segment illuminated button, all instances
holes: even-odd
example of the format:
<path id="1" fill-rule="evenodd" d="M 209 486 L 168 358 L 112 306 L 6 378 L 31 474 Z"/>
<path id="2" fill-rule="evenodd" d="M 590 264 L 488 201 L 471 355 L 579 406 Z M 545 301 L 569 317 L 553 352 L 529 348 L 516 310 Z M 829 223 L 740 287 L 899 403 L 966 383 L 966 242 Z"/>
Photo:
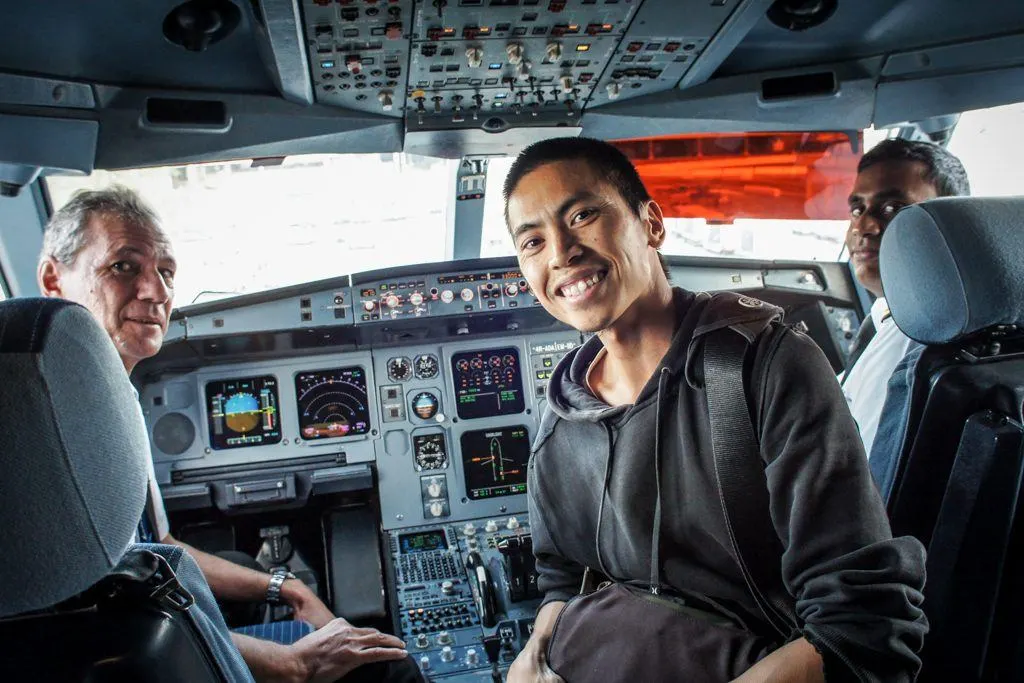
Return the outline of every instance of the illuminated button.
<path id="1" fill-rule="evenodd" d="M 514 530 L 520 528 L 520 523 L 516 517 L 513 516 L 508 519 L 506 526 L 509 530 Z"/>
<path id="2" fill-rule="evenodd" d="M 473 300 L 474 296 L 474 292 L 471 288 L 467 288 L 461 289 L 460 296 L 462 300 L 468 302 Z"/>
<path id="3" fill-rule="evenodd" d="M 552 367 L 553 363 L 552 359 L 548 357 L 545 357 L 542 361 L 543 366 L 548 368 Z"/>
<path id="4" fill-rule="evenodd" d="M 440 292 L 440 297 L 443 303 L 451 303 L 454 299 L 454 293 L 450 290 L 446 289 Z"/>

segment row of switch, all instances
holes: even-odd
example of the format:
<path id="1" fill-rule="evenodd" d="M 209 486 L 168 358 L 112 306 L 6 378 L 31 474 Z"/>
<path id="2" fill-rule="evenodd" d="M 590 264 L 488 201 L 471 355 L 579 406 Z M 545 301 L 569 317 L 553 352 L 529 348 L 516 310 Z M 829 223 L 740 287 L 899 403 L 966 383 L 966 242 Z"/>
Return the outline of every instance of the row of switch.
<path id="1" fill-rule="evenodd" d="M 469 539 L 477 535 L 478 527 L 472 522 L 467 522 L 462 529 L 462 533 Z M 489 533 L 495 533 L 500 529 L 497 520 L 487 520 L 483 528 L 484 532 Z M 519 520 L 515 516 L 511 516 L 507 520 L 504 525 L 507 530 L 515 530 L 521 527 Z"/>

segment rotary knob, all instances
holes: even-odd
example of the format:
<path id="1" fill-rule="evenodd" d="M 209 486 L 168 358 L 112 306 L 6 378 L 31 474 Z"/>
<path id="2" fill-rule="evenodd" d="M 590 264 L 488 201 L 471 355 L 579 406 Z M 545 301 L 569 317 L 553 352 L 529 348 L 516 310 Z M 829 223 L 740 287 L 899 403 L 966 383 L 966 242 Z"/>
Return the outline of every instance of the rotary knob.
<path id="1" fill-rule="evenodd" d="M 463 528 L 463 534 L 468 537 L 472 537 L 476 535 L 477 531 L 475 525 L 471 522 L 467 522 Z"/>
<path id="2" fill-rule="evenodd" d="M 440 632 L 439 633 L 437 639 L 438 644 L 441 645 L 451 644 L 452 640 L 450 634 L 445 630 Z"/>
<path id="3" fill-rule="evenodd" d="M 475 666 L 479 663 L 479 659 L 477 651 L 473 648 L 469 648 L 465 654 L 465 661 L 468 666 Z"/>
<path id="4" fill-rule="evenodd" d="M 430 646 L 429 637 L 424 633 L 422 633 L 417 636 L 415 643 L 418 648 L 425 649 Z"/>
<path id="5" fill-rule="evenodd" d="M 519 286 L 515 283 L 511 283 L 505 286 L 505 291 L 506 295 L 510 297 L 515 297 L 519 292 Z"/>
<path id="6" fill-rule="evenodd" d="M 442 516 L 444 512 L 444 508 L 441 502 L 437 501 L 431 503 L 429 507 L 429 511 L 432 516 L 436 518 Z"/>
<path id="7" fill-rule="evenodd" d="M 425 671 L 431 669 L 431 664 L 430 659 L 426 654 L 420 658 L 419 663 L 421 670 Z"/>
<path id="8" fill-rule="evenodd" d="M 423 303 L 424 299 L 423 294 L 417 291 L 418 292 L 413 292 L 410 296 L 410 303 L 414 306 L 419 306 Z"/>
<path id="9" fill-rule="evenodd" d="M 376 308 L 376 302 L 371 300 L 363 302 L 363 309 L 367 312 L 373 312 Z"/>
<path id="10" fill-rule="evenodd" d="M 432 498 L 437 498 L 441 496 L 442 490 L 441 486 L 439 482 L 435 480 L 430 482 L 427 486 L 427 491 L 428 495 Z"/>
<path id="11" fill-rule="evenodd" d="M 442 648 L 440 655 L 441 660 L 446 663 L 454 661 L 455 657 L 454 652 L 450 646 L 446 646 Z"/>
<path id="12" fill-rule="evenodd" d="M 445 289 L 440 293 L 440 297 L 443 303 L 451 303 L 454 299 L 454 294 L 451 290 Z"/>
<path id="13" fill-rule="evenodd" d="M 493 520 L 488 520 L 485 525 L 485 531 L 489 533 L 493 533 L 497 531 L 498 527 L 497 523 Z"/>
<path id="14" fill-rule="evenodd" d="M 461 299 L 467 302 L 471 301 L 474 297 L 474 293 L 472 289 L 467 287 L 461 290 L 460 295 Z"/>
<path id="15" fill-rule="evenodd" d="M 516 517 L 512 515 L 507 521 L 506 527 L 510 530 L 514 530 L 520 528 L 520 523 Z"/>
<path id="16" fill-rule="evenodd" d="M 391 294 L 386 297 L 384 303 L 388 308 L 394 309 L 400 307 L 400 300 L 397 295 Z"/>
<path id="17" fill-rule="evenodd" d="M 449 595 L 454 592 L 454 586 L 453 581 L 447 580 L 442 583 L 441 587 L 443 594 Z"/>

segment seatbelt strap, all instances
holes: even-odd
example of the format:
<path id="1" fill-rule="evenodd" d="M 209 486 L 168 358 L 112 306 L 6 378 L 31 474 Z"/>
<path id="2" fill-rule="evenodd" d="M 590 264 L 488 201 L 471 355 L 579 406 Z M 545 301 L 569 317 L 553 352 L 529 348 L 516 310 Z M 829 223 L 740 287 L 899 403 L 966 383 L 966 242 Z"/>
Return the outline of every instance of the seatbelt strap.
<path id="1" fill-rule="evenodd" d="M 868 315 L 862 322 L 856 334 L 850 349 L 850 353 L 842 379 L 841 386 L 845 384 L 854 366 L 860 358 L 875 335 L 877 331 L 871 315 Z"/>
<path id="2" fill-rule="evenodd" d="M 727 327 L 707 334 L 704 347 L 704 383 L 710 419 L 716 478 L 719 495 L 733 551 L 749 591 L 769 624 L 787 641 L 797 626 L 793 602 L 784 586 L 781 574 L 781 558 L 777 534 L 771 520 L 769 494 L 746 398 L 744 364 L 748 343 L 741 334 Z"/>

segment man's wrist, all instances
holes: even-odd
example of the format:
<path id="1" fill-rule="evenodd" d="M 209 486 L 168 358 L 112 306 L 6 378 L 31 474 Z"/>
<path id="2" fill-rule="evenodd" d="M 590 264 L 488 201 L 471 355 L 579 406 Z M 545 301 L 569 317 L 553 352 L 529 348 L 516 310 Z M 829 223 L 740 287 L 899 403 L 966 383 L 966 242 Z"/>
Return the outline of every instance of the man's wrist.
<path id="1" fill-rule="evenodd" d="M 280 593 L 280 602 L 293 606 L 304 601 L 308 591 L 307 586 L 300 580 L 296 578 L 287 578 L 281 586 Z"/>

